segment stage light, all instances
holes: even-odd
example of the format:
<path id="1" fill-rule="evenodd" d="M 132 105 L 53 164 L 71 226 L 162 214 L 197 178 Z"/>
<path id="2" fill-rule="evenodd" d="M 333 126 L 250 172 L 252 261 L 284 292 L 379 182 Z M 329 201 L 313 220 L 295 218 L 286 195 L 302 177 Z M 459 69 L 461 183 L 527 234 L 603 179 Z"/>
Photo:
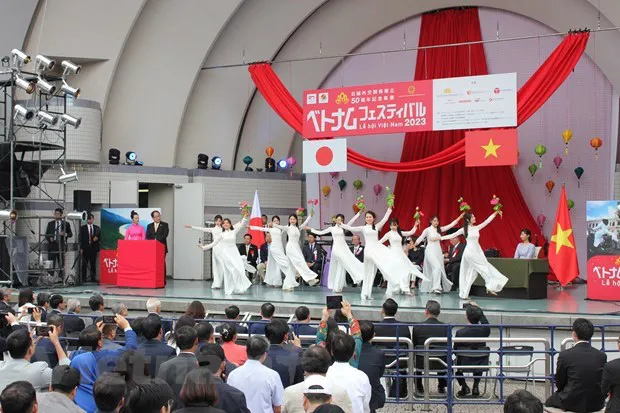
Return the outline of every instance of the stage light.
<path id="1" fill-rule="evenodd" d="M 18 49 L 13 49 L 11 53 L 12 53 L 12 55 L 19 64 L 20 65 L 28 64 L 31 60 L 31 57 L 25 53 Z"/>
<path id="2" fill-rule="evenodd" d="M 45 56 L 41 55 L 37 55 L 35 59 L 36 71 L 36 73 L 40 73 L 40 71 L 51 70 L 54 68 L 56 63 L 55 60 L 48 58 Z"/>
<path id="3" fill-rule="evenodd" d="M 205 154 L 202 153 L 198 155 L 197 160 L 197 168 L 200 169 L 208 169 L 208 167 L 209 157 Z"/>
<path id="4" fill-rule="evenodd" d="M 58 182 L 62 184 L 66 184 L 74 181 L 78 181 L 78 177 L 76 171 L 67 174 L 61 166 L 60 169 L 62 174 L 58 177 Z"/>
<path id="5" fill-rule="evenodd" d="M 277 164 L 278 170 L 284 171 L 287 170 L 288 166 L 288 164 L 286 160 L 284 159 L 280 159 Z"/>
<path id="6" fill-rule="evenodd" d="M 73 211 L 75 212 L 68 213 L 66 217 L 67 219 L 72 220 L 86 222 L 87 220 L 88 215 L 87 211 Z"/>
<path id="7" fill-rule="evenodd" d="M 82 119 L 74 117 L 68 114 L 62 114 L 60 118 L 62 128 L 65 129 L 67 124 L 73 126 L 75 130 L 76 129 L 79 128 Z"/>
<path id="8" fill-rule="evenodd" d="M 69 95 L 76 99 L 80 96 L 81 91 L 80 88 L 75 88 L 69 85 L 63 80 L 63 84 L 61 88 L 62 91 L 67 95 Z"/>
<path id="9" fill-rule="evenodd" d="M 114 165 L 118 165 L 120 160 L 120 152 L 119 150 L 115 148 L 110 148 L 108 156 L 109 164 Z"/>
<path id="10" fill-rule="evenodd" d="M 131 165 L 135 164 L 135 163 L 137 159 L 137 153 L 132 151 L 128 151 L 125 156 L 126 158 L 126 163 Z"/>
<path id="11" fill-rule="evenodd" d="M 18 214 L 16 210 L 0 210 L 0 220 L 7 220 L 16 221 L 18 217 Z"/>
<path id="12" fill-rule="evenodd" d="M 64 60 L 61 64 L 64 69 L 63 73 L 63 77 L 67 77 L 65 76 L 70 73 L 71 74 L 78 75 L 81 70 L 81 66 L 74 63 L 68 60 Z"/>
<path id="13" fill-rule="evenodd" d="M 212 158 L 212 169 L 215 170 L 220 170 L 222 164 L 222 160 L 221 157 L 217 156 L 216 156 Z"/>
<path id="14" fill-rule="evenodd" d="M 39 110 L 36 115 L 39 120 L 42 124 L 44 123 L 53 126 L 57 124 L 59 118 L 57 115 L 53 115 L 41 110 Z"/>
<path id="15" fill-rule="evenodd" d="M 14 114 L 14 119 L 22 120 L 23 121 L 27 121 L 31 120 L 34 116 L 34 112 L 32 110 L 28 109 L 21 105 L 17 104 L 14 108 L 15 116 Z"/>
<path id="16" fill-rule="evenodd" d="M 5 56 L 1 59 L 2 67 L 9 67 L 10 65 L 10 60 L 9 56 Z"/>
<path id="17" fill-rule="evenodd" d="M 35 91 L 35 83 L 32 81 L 26 80 L 17 74 L 15 77 L 15 85 L 20 88 L 24 90 L 26 93 L 31 94 Z"/>
<path id="18" fill-rule="evenodd" d="M 43 79 L 39 76 L 37 82 L 37 87 L 41 90 L 51 95 L 55 93 L 57 88 L 54 84 L 50 83 Z"/>

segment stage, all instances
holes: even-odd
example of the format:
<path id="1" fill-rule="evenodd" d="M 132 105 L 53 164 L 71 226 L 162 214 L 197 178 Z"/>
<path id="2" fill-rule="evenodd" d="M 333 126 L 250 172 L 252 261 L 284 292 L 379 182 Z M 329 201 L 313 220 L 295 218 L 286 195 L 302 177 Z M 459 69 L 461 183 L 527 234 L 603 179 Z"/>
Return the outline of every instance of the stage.
<path id="1" fill-rule="evenodd" d="M 183 312 L 190 301 L 199 300 L 203 303 L 209 312 L 221 313 L 225 307 L 233 303 L 239 306 L 242 311 L 258 312 L 261 304 L 265 302 L 274 303 L 277 314 L 292 314 L 297 306 L 306 305 L 311 309 L 313 318 L 320 318 L 320 310 L 325 304 L 325 297 L 332 292 L 324 287 L 298 287 L 292 292 L 285 292 L 280 289 L 256 285 L 249 288 L 246 294 L 226 297 L 223 290 L 211 290 L 209 281 L 168 280 L 166 287 L 161 289 L 136 289 L 111 286 L 88 285 L 54 289 L 67 297 L 79 298 L 82 303 L 83 312 L 88 312 L 88 298 L 95 292 L 104 295 L 107 308 L 112 302 L 123 301 L 130 310 L 145 310 L 145 302 L 150 297 L 161 298 L 163 311 L 173 313 Z M 608 324 L 620 320 L 620 307 L 619 303 L 586 300 L 586 285 L 572 285 L 559 292 L 555 286 L 548 286 L 548 299 L 526 300 L 490 297 L 472 297 L 485 311 L 492 323 L 529 325 L 548 324 L 569 324 L 575 317 L 586 317 Z M 397 295 L 392 297 L 400 306 L 399 317 L 402 321 L 417 322 L 422 320 L 425 303 L 430 299 L 440 302 L 442 309 L 442 318 L 453 323 L 464 323 L 462 307 L 464 301 L 459 298 L 457 292 L 437 295 L 416 292 L 414 296 Z M 352 305 L 359 318 L 379 319 L 380 308 L 385 296 L 385 289 L 374 288 L 372 300 L 361 300 L 359 288 L 345 288 L 343 295 Z"/>

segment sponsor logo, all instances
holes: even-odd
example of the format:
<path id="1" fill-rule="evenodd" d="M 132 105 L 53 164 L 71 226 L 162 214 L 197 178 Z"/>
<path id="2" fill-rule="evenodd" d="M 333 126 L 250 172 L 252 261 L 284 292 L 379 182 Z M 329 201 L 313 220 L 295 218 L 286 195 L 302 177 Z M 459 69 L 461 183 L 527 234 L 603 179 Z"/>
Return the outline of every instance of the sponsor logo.
<path id="1" fill-rule="evenodd" d="M 349 99 L 347 95 L 343 92 L 341 92 L 337 97 L 335 102 L 337 103 L 335 104 L 345 104 L 349 103 Z"/>
<path id="2" fill-rule="evenodd" d="M 328 103 L 329 99 L 329 95 L 328 92 L 321 92 L 323 93 L 319 93 L 318 101 L 320 102 L 317 102 L 321 104 L 324 103 Z"/>
<path id="3" fill-rule="evenodd" d="M 306 96 L 306 104 L 316 104 L 317 102 L 317 97 L 316 93 L 311 93 Z"/>
<path id="4" fill-rule="evenodd" d="M 416 87 L 413 85 L 412 85 L 408 87 L 408 93 L 410 94 L 414 94 L 416 91 Z"/>
<path id="5" fill-rule="evenodd" d="M 494 93 L 497 94 L 501 93 L 500 92 L 500 88 L 495 87 L 497 88 L 494 89 Z"/>

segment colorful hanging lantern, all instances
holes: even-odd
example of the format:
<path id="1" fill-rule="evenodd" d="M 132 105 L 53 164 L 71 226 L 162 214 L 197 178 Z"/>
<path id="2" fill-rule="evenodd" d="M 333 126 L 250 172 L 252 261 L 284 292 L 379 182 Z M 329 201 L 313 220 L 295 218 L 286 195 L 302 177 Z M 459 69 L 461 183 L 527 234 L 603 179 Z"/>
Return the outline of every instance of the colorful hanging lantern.
<path id="1" fill-rule="evenodd" d="M 356 190 L 360 190 L 363 186 L 363 182 L 359 179 L 357 179 L 353 182 L 353 186 L 354 186 Z"/>
<path id="2" fill-rule="evenodd" d="M 567 205 L 569 210 L 573 210 L 572 209 L 575 205 L 574 201 L 572 199 L 568 199 L 567 201 Z"/>
<path id="3" fill-rule="evenodd" d="M 584 172 L 584 168 L 580 167 L 575 168 L 574 171 L 575 175 L 577 176 L 578 182 L 578 187 L 580 187 L 580 182 L 581 176 L 582 176 Z"/>
<path id="4" fill-rule="evenodd" d="M 603 142 L 599 137 L 595 137 L 590 140 L 590 145 L 595 151 L 595 159 L 598 159 L 598 149 L 603 146 Z"/>
<path id="5" fill-rule="evenodd" d="M 287 158 L 287 160 L 286 160 L 289 167 L 290 168 L 291 168 L 296 165 L 296 158 L 291 156 L 292 157 Z"/>
<path id="6" fill-rule="evenodd" d="M 373 190 L 376 196 L 380 195 L 383 189 L 383 186 L 379 184 L 375 184 L 373 187 Z"/>
<path id="7" fill-rule="evenodd" d="M 539 159 L 538 168 L 542 169 L 542 156 L 546 153 L 547 149 L 544 145 L 540 144 L 535 147 L 535 152 L 539 157 Z"/>
<path id="8" fill-rule="evenodd" d="M 347 182 L 343 179 L 341 179 L 338 183 L 339 189 L 340 187 L 341 193 L 346 188 L 347 184 Z"/>
<path id="9" fill-rule="evenodd" d="M 339 172 L 329 172 L 330 176 L 334 179 L 338 177 L 339 176 Z"/>
<path id="10" fill-rule="evenodd" d="M 555 182 L 552 180 L 548 180 L 545 184 L 546 187 L 549 193 L 550 195 L 555 186 Z"/>
<path id="11" fill-rule="evenodd" d="M 573 134 L 571 130 L 570 129 L 566 129 L 562 134 L 562 137 L 565 144 L 565 155 L 568 155 L 568 144 L 572 138 L 573 136 Z"/>
<path id="12" fill-rule="evenodd" d="M 537 221 L 538 225 L 542 228 L 546 220 L 546 216 L 543 214 L 539 214 L 537 217 Z"/>
<path id="13" fill-rule="evenodd" d="M 268 146 L 267 148 L 266 146 L 265 152 L 267 156 L 267 157 L 271 158 L 275 151 L 273 147 L 272 146 Z"/>
<path id="14" fill-rule="evenodd" d="M 532 179 L 533 179 L 535 174 L 536 174 L 538 168 L 536 164 L 535 163 L 531 163 L 533 164 L 529 165 L 528 169 L 531 175 Z"/>
<path id="15" fill-rule="evenodd" d="M 322 188 L 322 192 L 325 197 L 326 197 L 330 194 L 331 190 L 331 189 L 328 185 L 324 185 Z"/>
<path id="16" fill-rule="evenodd" d="M 553 160 L 554 164 L 556 168 L 556 172 L 559 172 L 559 168 L 561 165 L 563 161 L 563 158 L 559 156 L 556 156 Z"/>

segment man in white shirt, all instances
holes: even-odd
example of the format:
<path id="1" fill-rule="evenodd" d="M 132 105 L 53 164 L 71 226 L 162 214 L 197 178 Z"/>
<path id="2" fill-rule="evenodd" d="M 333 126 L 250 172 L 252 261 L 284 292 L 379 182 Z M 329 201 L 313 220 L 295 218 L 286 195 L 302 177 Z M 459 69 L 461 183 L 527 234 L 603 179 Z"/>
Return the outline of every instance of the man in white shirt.
<path id="1" fill-rule="evenodd" d="M 242 391 L 245 395 L 247 406 L 251 413 L 281 413 L 282 409 L 284 391 L 279 374 L 272 370 L 262 364 L 266 358 L 269 347 L 269 343 L 263 336 L 251 336 L 247 343 L 247 352 L 248 360 L 241 366 L 231 372 L 226 383 Z"/>
<path id="2" fill-rule="evenodd" d="M 349 360 L 353 357 L 355 350 L 355 341 L 351 336 L 343 332 L 337 332 L 333 335 L 331 348 L 334 364 L 328 369 L 326 377 L 332 382 L 343 383 L 352 404 L 352 411 L 355 413 L 369 413 L 370 409 L 369 405 L 371 397 L 372 389 L 367 375 L 363 372 L 349 365 Z"/>
<path id="3" fill-rule="evenodd" d="M 303 353 L 301 360 L 301 364 L 306 379 L 302 382 L 288 387 L 284 390 L 284 403 L 282 407 L 282 413 L 304 413 L 304 389 L 322 378 L 331 391 L 332 403 L 342 408 L 347 413 L 352 413 L 352 408 L 351 401 L 344 387 L 341 385 L 325 377 L 331 363 L 331 356 L 325 348 L 317 346 L 312 346 Z"/>

